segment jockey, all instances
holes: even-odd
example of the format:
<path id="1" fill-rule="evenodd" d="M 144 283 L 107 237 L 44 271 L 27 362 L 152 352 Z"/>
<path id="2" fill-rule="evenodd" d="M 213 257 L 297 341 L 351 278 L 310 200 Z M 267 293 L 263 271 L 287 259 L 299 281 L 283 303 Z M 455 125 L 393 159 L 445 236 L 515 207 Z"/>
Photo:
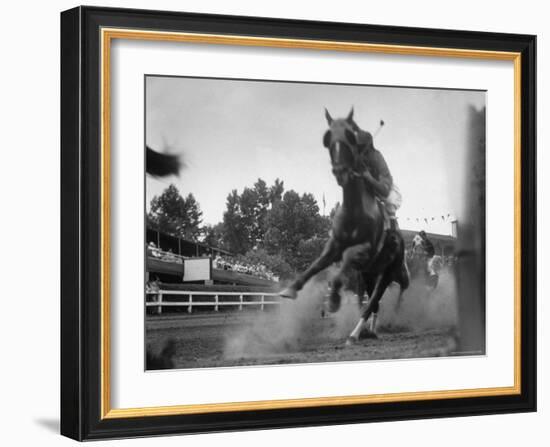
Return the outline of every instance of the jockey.
<path id="1" fill-rule="evenodd" d="M 433 258 L 435 254 L 435 250 L 433 245 L 431 241 L 428 238 L 426 232 L 423 230 L 419 232 L 420 239 L 421 238 L 422 239 L 421 243 L 423 248 L 426 253 L 426 254 L 429 259 Z"/>
<path id="2" fill-rule="evenodd" d="M 402 198 L 400 193 L 394 184 L 393 179 L 383 155 L 373 146 L 373 138 L 370 133 L 359 128 L 356 123 L 353 123 L 358 146 L 361 152 L 363 164 L 364 168 L 362 174 L 367 183 L 372 187 L 376 196 L 384 205 L 385 212 L 384 225 L 385 229 L 397 230 L 398 228 L 396 215 L 397 209 L 401 206 Z"/>

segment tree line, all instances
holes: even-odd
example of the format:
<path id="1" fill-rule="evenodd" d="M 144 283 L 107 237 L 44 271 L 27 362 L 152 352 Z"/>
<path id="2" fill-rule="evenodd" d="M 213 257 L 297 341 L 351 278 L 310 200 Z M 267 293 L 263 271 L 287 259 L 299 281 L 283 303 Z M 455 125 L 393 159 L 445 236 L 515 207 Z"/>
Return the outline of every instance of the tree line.
<path id="1" fill-rule="evenodd" d="M 331 221 L 330 217 L 322 216 L 314 196 L 309 193 L 300 194 L 293 190 L 285 191 L 284 183 L 277 178 L 271 186 L 262 179 L 258 179 L 252 186 L 245 187 L 241 193 L 234 189 L 228 194 L 222 221 L 214 225 L 203 224 L 202 213 L 199 203 L 191 193 L 183 197 L 175 185 L 171 184 L 162 193 L 151 200 L 147 223 L 150 228 L 189 240 L 228 250 L 246 262 L 262 264 L 282 278 L 287 278 L 304 269 L 320 254 L 328 237 Z"/>

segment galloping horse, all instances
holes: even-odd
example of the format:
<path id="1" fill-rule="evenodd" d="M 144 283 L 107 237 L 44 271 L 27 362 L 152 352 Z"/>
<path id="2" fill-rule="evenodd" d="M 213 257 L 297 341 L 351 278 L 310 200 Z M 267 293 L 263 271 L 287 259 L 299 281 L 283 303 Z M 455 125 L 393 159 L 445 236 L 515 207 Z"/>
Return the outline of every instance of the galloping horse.
<path id="1" fill-rule="evenodd" d="M 383 206 L 376 197 L 372 189 L 360 173 L 365 171 L 360 151 L 365 150 L 358 146 L 353 128 L 353 108 L 346 119 L 333 119 L 325 108 L 325 114 L 329 127 L 323 138 L 323 144 L 329 151 L 333 173 L 339 186 L 343 188 L 343 200 L 333 219 L 330 237 L 319 258 L 314 261 L 309 268 L 279 294 L 283 297 L 293 299 L 297 298 L 297 293 L 312 276 L 336 262 L 342 260 L 341 267 L 332 284 L 329 302 L 329 311 L 335 312 L 339 309 L 341 300 L 340 291 L 342 287 L 345 273 L 349 269 L 355 269 L 362 275 L 369 298 L 367 304 L 361 308 L 361 318 L 347 340 L 351 343 L 358 340 L 364 324 L 372 313 L 377 314 L 380 300 L 389 284 L 394 281 L 400 285 L 402 293 L 409 285 L 408 271 L 403 267 L 404 249 L 404 241 L 399 231 L 384 229 Z"/>

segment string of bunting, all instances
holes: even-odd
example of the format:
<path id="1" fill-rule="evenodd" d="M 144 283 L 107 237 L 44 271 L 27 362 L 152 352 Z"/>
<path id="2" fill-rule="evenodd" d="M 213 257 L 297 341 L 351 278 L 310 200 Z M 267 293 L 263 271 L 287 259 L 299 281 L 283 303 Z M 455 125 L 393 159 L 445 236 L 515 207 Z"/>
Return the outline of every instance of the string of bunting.
<path id="1" fill-rule="evenodd" d="M 439 221 L 446 222 L 451 222 L 455 220 L 455 217 L 450 214 L 446 214 L 446 215 L 435 216 L 423 217 L 407 217 L 399 219 L 401 220 L 405 220 L 409 222 L 416 222 L 420 223 L 425 222 L 423 223 L 429 224 L 430 222 L 434 222 L 434 223 Z"/>

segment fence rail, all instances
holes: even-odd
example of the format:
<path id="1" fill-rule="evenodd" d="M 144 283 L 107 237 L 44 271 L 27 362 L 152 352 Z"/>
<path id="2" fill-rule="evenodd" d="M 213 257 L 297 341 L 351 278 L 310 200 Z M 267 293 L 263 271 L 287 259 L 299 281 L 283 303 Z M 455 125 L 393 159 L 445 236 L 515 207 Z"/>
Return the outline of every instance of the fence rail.
<path id="1" fill-rule="evenodd" d="M 266 297 L 277 297 L 278 293 L 263 292 L 259 293 L 255 292 L 221 292 L 197 291 L 175 290 L 160 290 L 158 291 L 147 291 L 145 295 L 151 295 L 156 296 L 156 301 L 146 301 L 146 307 L 152 307 L 156 308 L 158 314 L 162 314 L 162 307 L 187 307 L 188 313 L 192 313 L 193 307 L 198 307 L 207 306 L 214 307 L 214 311 L 219 311 L 219 308 L 225 306 L 237 306 L 242 311 L 245 306 L 259 306 L 262 311 L 264 310 L 266 305 L 280 305 L 280 300 L 266 300 Z M 163 296 L 183 295 L 188 296 L 188 301 L 163 301 Z M 209 296 L 214 298 L 213 301 L 198 301 L 193 299 L 193 297 Z M 219 297 L 225 297 L 228 296 L 236 296 L 239 300 L 231 301 L 221 301 Z M 245 301 L 244 297 L 259 297 L 260 299 L 256 301 Z"/>

